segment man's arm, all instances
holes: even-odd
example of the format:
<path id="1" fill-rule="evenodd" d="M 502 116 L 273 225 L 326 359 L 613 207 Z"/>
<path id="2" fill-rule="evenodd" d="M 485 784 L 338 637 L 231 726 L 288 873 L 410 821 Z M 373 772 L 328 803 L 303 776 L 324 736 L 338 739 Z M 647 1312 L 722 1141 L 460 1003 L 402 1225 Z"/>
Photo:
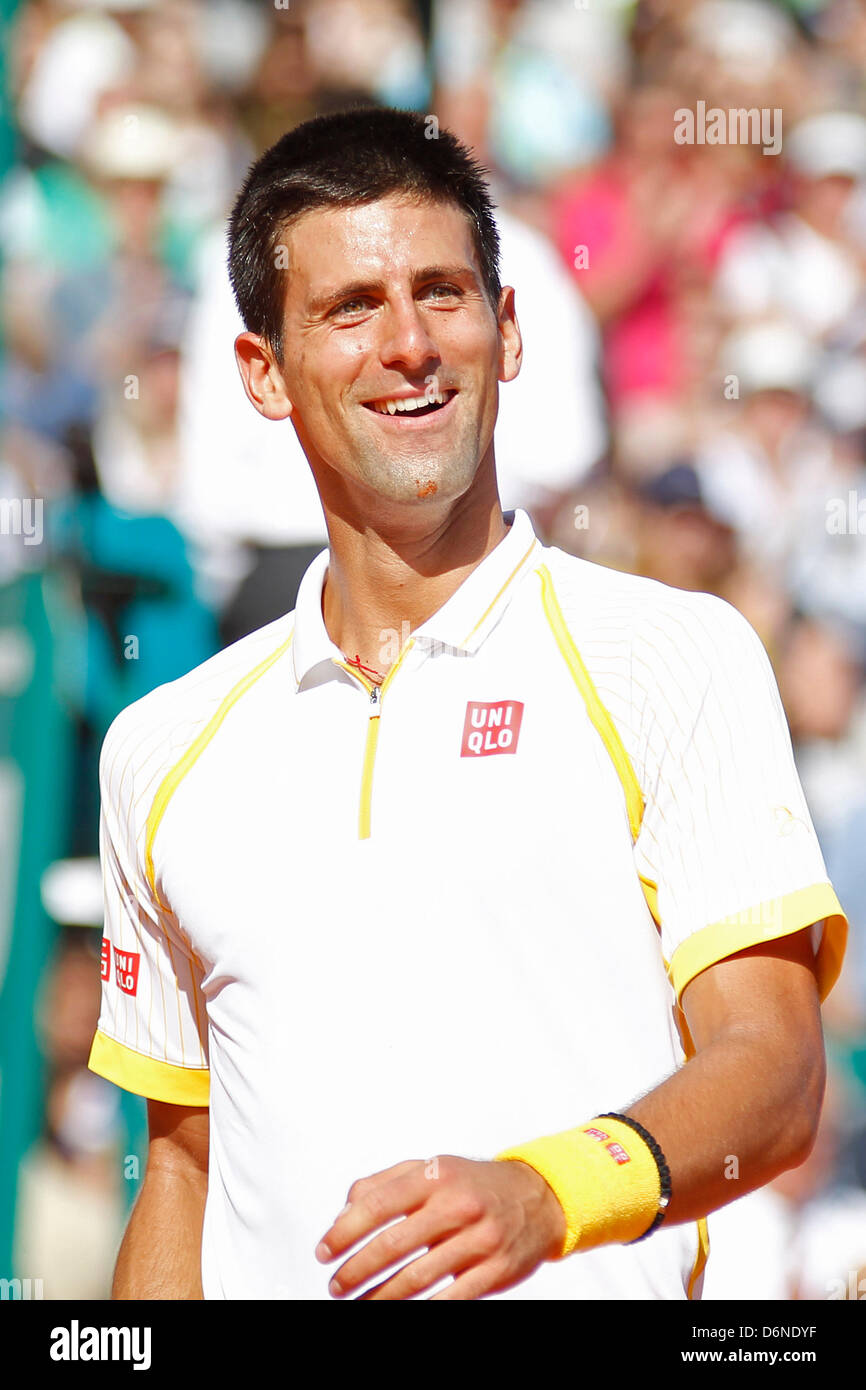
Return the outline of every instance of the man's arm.
<path id="1" fill-rule="evenodd" d="M 673 1193 L 664 1225 L 694 1220 L 775 1178 L 779 1173 L 804 1161 L 813 1145 L 825 1087 L 825 1059 L 819 1001 L 813 969 L 810 928 L 731 956 L 696 977 L 684 990 L 682 1004 L 698 1054 L 652 1092 L 631 1106 L 628 1113 L 655 1136 L 671 1168 Z"/>
<path id="2" fill-rule="evenodd" d="M 630 1108 L 629 1113 L 653 1135 L 670 1165 L 673 1194 L 664 1225 L 693 1220 L 763 1184 L 804 1160 L 813 1143 L 824 1090 L 825 1066 L 817 987 L 813 972 L 809 928 L 747 950 L 707 968 L 686 987 L 682 1003 L 698 1055 Z M 565 1229 L 563 1212 L 545 1179 L 524 1162 L 480 1162 L 444 1155 L 437 1160 L 438 1179 L 430 1181 L 431 1162 L 409 1161 L 354 1183 L 348 1194 L 349 1205 L 325 1234 L 317 1255 L 324 1263 L 338 1257 L 365 1236 L 373 1237 L 336 1271 L 338 1295 L 351 1292 L 391 1264 L 426 1246 L 429 1251 L 400 1269 L 364 1297 L 404 1300 L 453 1273 L 458 1277 L 435 1299 L 474 1299 L 519 1283 L 562 1246 Z M 737 1159 L 738 1181 L 727 1179 L 731 1156 Z M 401 1216 L 407 1217 L 375 1236 L 377 1229 Z"/>
<path id="3" fill-rule="evenodd" d="M 143 1184 L 120 1248 L 112 1288 L 113 1300 L 201 1300 L 201 1236 L 208 1181 L 209 1113 L 208 1108 L 188 1107 L 148 1100 L 149 1152 Z"/>

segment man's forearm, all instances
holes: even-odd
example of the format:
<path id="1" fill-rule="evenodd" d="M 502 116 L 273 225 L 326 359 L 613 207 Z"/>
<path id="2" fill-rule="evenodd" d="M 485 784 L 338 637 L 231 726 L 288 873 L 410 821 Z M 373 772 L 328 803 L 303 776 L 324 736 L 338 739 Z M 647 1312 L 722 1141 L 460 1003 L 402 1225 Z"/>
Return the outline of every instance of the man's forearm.
<path id="1" fill-rule="evenodd" d="M 670 1166 L 673 1192 L 664 1223 L 671 1224 L 696 1219 L 757 1188 L 805 1159 L 814 1141 L 824 1093 L 826 1069 L 819 1003 L 814 975 L 810 928 L 756 947 L 721 962 L 694 979 L 683 995 L 683 1005 L 697 1053 L 685 1066 L 629 1108 L 629 1113 L 655 1137 Z"/>
<path id="2" fill-rule="evenodd" d="M 713 1042 L 668 1079 L 629 1108 L 627 1113 L 654 1135 L 671 1170 L 672 1196 L 664 1223 L 669 1225 L 696 1219 L 761 1186 L 805 1159 L 813 1140 L 824 1089 L 823 1053 L 801 1059 L 800 1066 L 790 1057 L 774 1057 L 746 1033 Z"/>
<path id="3" fill-rule="evenodd" d="M 112 1290 L 114 1300 L 197 1300 L 202 1298 L 201 1269 L 201 1236 L 207 1189 L 207 1175 L 194 1176 L 149 1166 L 141 1192 L 134 1209 L 119 1251 Z"/>
<path id="4" fill-rule="evenodd" d="M 653 1227 L 660 1185 L 652 1141 L 660 1148 L 670 1172 L 672 1189 L 663 1222 L 665 1226 L 698 1219 L 804 1161 L 814 1141 L 825 1085 L 825 1057 L 809 927 L 728 957 L 697 975 L 683 992 L 682 1005 L 696 1053 L 693 1059 L 628 1108 L 628 1115 L 648 1132 L 650 1143 L 637 1139 L 627 1125 L 603 1116 L 587 1117 L 579 1128 L 513 1146 L 496 1157 L 526 1162 L 553 1188 L 567 1220 L 563 1254 L 608 1243 L 628 1243 Z M 608 1128 L 615 1137 L 604 1149 L 616 1162 L 598 1161 Z M 620 1151 L 639 1160 L 628 1163 Z"/>

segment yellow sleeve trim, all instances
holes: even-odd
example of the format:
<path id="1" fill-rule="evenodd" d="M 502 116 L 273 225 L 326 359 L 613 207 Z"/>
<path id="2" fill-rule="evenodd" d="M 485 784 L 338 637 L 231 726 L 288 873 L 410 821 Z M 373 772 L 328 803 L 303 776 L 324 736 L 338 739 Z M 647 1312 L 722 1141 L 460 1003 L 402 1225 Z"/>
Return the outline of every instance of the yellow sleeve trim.
<path id="1" fill-rule="evenodd" d="M 189 1106 L 207 1106 L 209 1102 L 209 1073 L 208 1069 L 182 1067 L 154 1059 L 122 1045 L 98 1030 L 94 1038 L 88 1062 L 88 1068 L 123 1088 L 150 1099 Z"/>
<path id="2" fill-rule="evenodd" d="M 816 961 L 816 971 L 821 1002 L 826 998 L 839 976 L 846 946 L 848 922 L 830 882 L 822 882 L 756 905 L 707 926 L 684 941 L 674 953 L 668 972 L 678 1003 L 689 982 L 707 968 L 744 949 L 794 933 L 825 918 L 824 927 Z"/>

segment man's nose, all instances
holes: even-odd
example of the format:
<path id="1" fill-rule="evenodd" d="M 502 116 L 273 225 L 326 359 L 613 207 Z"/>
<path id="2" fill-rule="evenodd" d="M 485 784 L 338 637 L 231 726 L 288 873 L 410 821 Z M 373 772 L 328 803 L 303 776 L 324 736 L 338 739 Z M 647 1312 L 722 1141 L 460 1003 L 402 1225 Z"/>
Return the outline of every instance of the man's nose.
<path id="1" fill-rule="evenodd" d="M 439 352 L 415 301 L 390 304 L 383 322 L 383 331 L 380 347 L 380 357 L 383 365 L 402 365 L 408 372 L 418 373 L 432 361 L 439 362 Z"/>

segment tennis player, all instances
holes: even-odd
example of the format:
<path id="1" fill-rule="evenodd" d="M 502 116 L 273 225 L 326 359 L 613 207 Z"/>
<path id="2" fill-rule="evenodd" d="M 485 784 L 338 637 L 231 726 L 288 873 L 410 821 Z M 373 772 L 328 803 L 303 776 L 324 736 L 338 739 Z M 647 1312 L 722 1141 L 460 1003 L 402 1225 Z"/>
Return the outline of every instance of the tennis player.
<path id="1" fill-rule="evenodd" d="M 847 926 L 811 827 L 770 662 L 749 624 L 725 602 L 595 566 L 540 543 L 527 513 L 500 509 L 493 444 L 499 390 L 519 373 L 522 349 L 513 288 L 499 285 L 496 226 L 482 173 L 454 136 L 409 113 L 362 108 L 294 128 L 252 166 L 231 216 L 229 270 L 246 329 L 234 344 L 244 391 L 261 416 L 293 422 L 322 500 L 330 543 L 306 570 L 294 610 L 121 713 L 101 756 L 102 850 L 106 892 L 102 1011 L 90 1066 L 149 1100 L 150 1162 L 117 1262 L 115 1298 L 696 1298 L 707 1253 L 706 1214 L 799 1163 L 811 1149 L 825 1085 L 820 1003 L 839 973 Z"/>

